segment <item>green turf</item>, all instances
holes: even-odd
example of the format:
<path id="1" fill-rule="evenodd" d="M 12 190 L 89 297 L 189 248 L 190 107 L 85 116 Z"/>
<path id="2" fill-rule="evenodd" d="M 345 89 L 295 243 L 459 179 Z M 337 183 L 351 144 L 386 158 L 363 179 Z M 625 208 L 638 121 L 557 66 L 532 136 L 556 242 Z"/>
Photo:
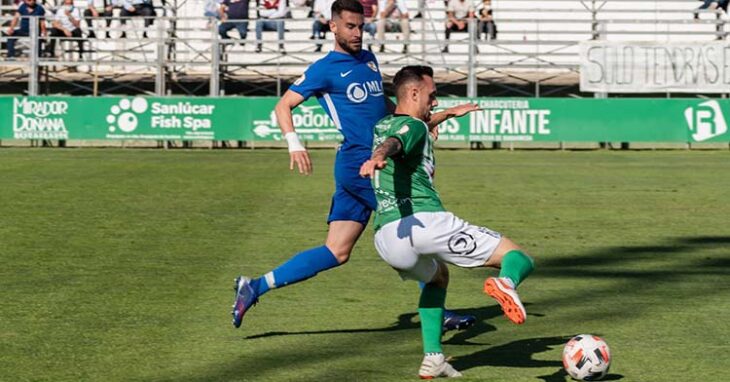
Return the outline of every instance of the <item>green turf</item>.
<path id="1" fill-rule="evenodd" d="M 321 274 L 313 280 L 269 293 L 246 317 L 243 328 L 235 331 L 229 323 L 233 278 L 240 273 L 257 276 L 282 262 L 296 251 L 322 244 L 332 185 L 333 150 L 314 150 L 315 175 L 308 177 L 289 174 L 286 151 L 208 151 L 0 149 L 0 380 L 99 381 L 343 381 L 414 381 L 422 353 L 416 313 L 418 289 L 415 283 L 404 283 L 374 252 L 371 230 L 367 230 L 347 266 Z M 447 207 L 466 220 L 501 231 L 525 247 L 536 258 L 536 272 L 519 288 L 529 313 L 525 326 L 511 325 L 481 290 L 483 279 L 495 271 L 454 269 L 447 304 L 450 308 L 479 315 L 479 323 L 471 330 L 445 336 L 445 349 L 469 381 L 566 381 L 560 362 L 563 343 L 573 334 L 592 333 L 606 337 L 615 358 L 609 379 L 629 381 L 727 381 L 730 321 L 730 153 L 723 151 L 699 152 L 546 152 L 542 151 L 494 152 L 439 151 L 436 181 Z"/>

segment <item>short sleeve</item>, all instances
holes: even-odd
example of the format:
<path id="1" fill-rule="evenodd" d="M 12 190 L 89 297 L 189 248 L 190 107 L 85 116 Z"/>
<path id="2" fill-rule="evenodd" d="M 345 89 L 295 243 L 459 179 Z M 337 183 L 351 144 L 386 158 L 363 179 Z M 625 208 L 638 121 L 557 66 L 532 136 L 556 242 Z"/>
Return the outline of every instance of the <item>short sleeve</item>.
<path id="1" fill-rule="evenodd" d="M 420 152 L 422 151 L 428 135 L 428 128 L 423 122 L 416 120 L 411 120 L 399 126 L 395 126 L 385 135 L 388 137 L 393 137 L 399 140 L 402 145 L 402 155 L 405 157 L 414 152 Z"/>
<path id="2" fill-rule="evenodd" d="M 313 95 L 327 91 L 329 88 L 328 74 L 325 69 L 325 65 L 321 65 L 321 60 L 313 64 L 306 70 L 304 74 L 291 85 L 288 89 L 300 94 L 303 98 L 307 99 Z"/>

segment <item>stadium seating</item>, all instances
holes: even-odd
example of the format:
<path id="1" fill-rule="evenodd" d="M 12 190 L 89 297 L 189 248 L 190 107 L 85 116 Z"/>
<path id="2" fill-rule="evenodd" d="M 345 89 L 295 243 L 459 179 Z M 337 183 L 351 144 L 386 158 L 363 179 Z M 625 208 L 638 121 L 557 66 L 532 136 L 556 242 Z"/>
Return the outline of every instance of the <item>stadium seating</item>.
<path id="1" fill-rule="evenodd" d="M 402 46 L 397 40 L 400 33 L 389 33 L 386 52 L 377 54 L 385 73 L 391 73 L 403 65 L 423 62 L 435 67 L 439 73 L 449 73 L 456 82 L 471 76 L 481 79 L 496 75 L 527 73 L 556 74 L 576 78 L 578 63 L 578 43 L 596 39 L 623 41 L 708 41 L 726 38 L 728 17 L 724 13 L 704 12 L 699 21 L 693 20 L 692 12 L 700 3 L 686 0 L 613 0 L 601 1 L 553 0 L 536 2 L 529 0 L 493 0 L 494 17 L 499 29 L 498 39 L 491 41 L 479 40 L 470 56 L 470 34 L 455 34 L 450 43 L 451 52 L 443 55 L 445 8 L 442 0 L 428 0 L 426 4 L 425 18 L 411 20 L 412 35 L 409 54 L 401 54 Z M 314 52 L 314 41 L 310 40 L 312 20 L 307 17 L 309 7 L 292 7 L 292 19 L 286 22 L 286 54 L 276 53 L 275 33 L 265 33 L 265 43 L 270 49 L 258 54 L 254 53 L 253 22 L 249 24 L 248 44 L 242 47 L 234 37 L 225 49 L 216 49 L 217 36 L 216 27 L 203 17 L 204 2 L 199 0 L 159 3 L 158 22 L 147 31 L 150 38 L 142 38 L 142 19 L 133 19 L 128 23 L 126 39 L 97 39 L 89 41 L 89 52 L 86 62 L 68 61 L 52 67 L 62 73 L 64 65 L 81 65 L 85 72 L 104 73 L 142 74 L 202 77 L 223 73 L 229 76 L 278 78 L 297 76 L 311 62 L 323 54 Z M 13 63 L 4 62 L 0 65 L 23 69 L 27 67 L 27 61 L 20 60 Z M 121 33 L 116 19 L 112 24 L 113 37 Z M 416 11 L 418 0 L 408 0 L 408 6 Z M 324 47 L 325 52 L 331 48 L 331 33 Z M 255 18 L 255 3 L 251 2 L 251 15 Z M 370 37 L 365 34 L 366 46 Z"/>

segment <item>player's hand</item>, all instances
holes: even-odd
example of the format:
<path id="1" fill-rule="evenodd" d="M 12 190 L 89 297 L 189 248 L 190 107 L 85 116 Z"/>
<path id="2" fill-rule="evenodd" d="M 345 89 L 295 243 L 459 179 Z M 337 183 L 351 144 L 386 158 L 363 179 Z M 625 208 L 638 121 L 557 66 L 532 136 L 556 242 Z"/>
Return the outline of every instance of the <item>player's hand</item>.
<path id="1" fill-rule="evenodd" d="M 448 114 L 454 117 L 460 117 L 474 111 L 480 110 L 479 105 L 472 103 L 467 103 L 469 104 L 464 104 L 457 106 L 448 109 Z"/>
<path id="2" fill-rule="evenodd" d="M 385 168 L 387 164 L 387 160 L 371 160 L 366 161 L 361 167 L 360 172 L 360 177 L 368 177 L 372 178 L 374 175 L 376 170 L 379 170 Z"/>
<path id="3" fill-rule="evenodd" d="M 12 36 L 14 33 L 14 29 L 12 28 L 8 28 L 7 33 L 8 36 Z"/>
<path id="4" fill-rule="evenodd" d="M 295 163 L 300 174 L 308 175 L 312 173 L 312 165 L 307 151 L 294 151 L 290 153 L 290 170 L 294 171 Z"/>

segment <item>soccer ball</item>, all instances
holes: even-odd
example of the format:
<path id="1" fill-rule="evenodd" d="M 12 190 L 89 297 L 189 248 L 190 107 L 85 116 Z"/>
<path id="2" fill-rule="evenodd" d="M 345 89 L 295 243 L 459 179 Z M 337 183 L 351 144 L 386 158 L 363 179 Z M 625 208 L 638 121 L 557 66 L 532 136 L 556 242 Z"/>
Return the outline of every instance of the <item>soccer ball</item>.
<path id="1" fill-rule="evenodd" d="M 563 353 L 563 364 L 566 371 L 573 379 L 583 381 L 592 381 L 602 379 L 607 373 L 609 369 L 611 357 L 609 348 L 606 342 L 601 337 L 586 334 L 582 334 L 572 338 L 565 346 Z"/>

